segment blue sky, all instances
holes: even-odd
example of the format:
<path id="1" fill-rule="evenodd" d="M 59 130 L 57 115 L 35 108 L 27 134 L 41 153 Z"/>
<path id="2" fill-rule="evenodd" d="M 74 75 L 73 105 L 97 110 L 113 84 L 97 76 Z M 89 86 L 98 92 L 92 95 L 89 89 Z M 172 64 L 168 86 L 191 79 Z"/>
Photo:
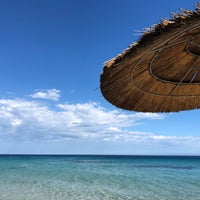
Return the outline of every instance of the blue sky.
<path id="1" fill-rule="evenodd" d="M 102 97 L 99 87 L 99 81 L 104 62 L 115 56 L 125 49 L 139 38 L 140 31 L 158 22 L 163 18 L 170 17 L 171 12 L 180 12 L 179 8 L 194 9 L 195 1 L 182 1 L 154 0 L 150 2 L 146 0 L 126 0 L 120 1 L 109 0 L 0 0 L 0 7 L 0 102 L 0 153 L 66 154 L 178 154 L 200 155 L 200 138 L 199 125 L 200 111 L 196 110 L 165 114 L 153 113 L 139 113 L 120 110 L 110 104 Z"/>

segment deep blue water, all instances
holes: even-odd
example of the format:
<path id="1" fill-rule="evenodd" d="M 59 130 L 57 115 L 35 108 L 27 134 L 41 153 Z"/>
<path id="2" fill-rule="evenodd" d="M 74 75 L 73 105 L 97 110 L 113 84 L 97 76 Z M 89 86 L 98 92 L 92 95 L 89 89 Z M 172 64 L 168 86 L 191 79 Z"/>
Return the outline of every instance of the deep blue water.
<path id="1" fill-rule="evenodd" d="M 92 156 L 83 156 L 75 155 L 59 156 L 9 155 L 0 155 L 0 200 L 43 200 L 47 199 L 54 200 L 104 200 L 110 199 L 117 200 L 200 200 L 200 157 L 182 156 Z"/>

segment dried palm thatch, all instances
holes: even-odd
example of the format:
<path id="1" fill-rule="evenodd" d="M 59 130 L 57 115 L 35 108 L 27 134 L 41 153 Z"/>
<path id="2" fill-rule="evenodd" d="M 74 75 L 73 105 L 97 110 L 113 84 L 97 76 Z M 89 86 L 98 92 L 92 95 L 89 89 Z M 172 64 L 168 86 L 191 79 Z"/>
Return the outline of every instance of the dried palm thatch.
<path id="1" fill-rule="evenodd" d="M 160 24 L 155 25 L 145 32 L 137 42 L 133 44 L 127 49 L 116 57 L 106 62 L 100 80 L 100 85 L 103 96 L 111 103 L 116 106 L 122 109 L 145 112 L 173 112 L 198 108 L 200 108 L 200 4 L 198 2 L 194 11 L 186 10 L 182 10 L 182 13 L 177 13 L 173 14 L 172 19 L 163 20 Z"/>

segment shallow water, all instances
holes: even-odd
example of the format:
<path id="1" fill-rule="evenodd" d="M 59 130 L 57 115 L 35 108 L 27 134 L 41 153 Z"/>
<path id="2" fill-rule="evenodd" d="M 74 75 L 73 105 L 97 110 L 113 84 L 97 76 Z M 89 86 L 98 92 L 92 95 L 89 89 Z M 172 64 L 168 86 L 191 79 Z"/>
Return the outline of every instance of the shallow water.
<path id="1" fill-rule="evenodd" d="M 134 156 L 0 156 L 0 200 L 67 200 L 112 200 L 163 200 L 200 200 L 200 157 L 188 157 Z"/>

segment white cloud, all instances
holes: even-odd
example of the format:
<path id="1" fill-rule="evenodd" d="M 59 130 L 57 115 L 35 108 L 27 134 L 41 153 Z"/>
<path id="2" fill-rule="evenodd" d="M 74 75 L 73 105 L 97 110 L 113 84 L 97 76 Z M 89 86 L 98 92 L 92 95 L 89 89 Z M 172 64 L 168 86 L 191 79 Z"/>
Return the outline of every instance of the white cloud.
<path id="1" fill-rule="evenodd" d="M 139 113 L 139 112 L 135 114 L 135 117 L 137 117 L 137 119 L 146 119 L 144 118 L 149 119 L 164 119 L 164 115 L 162 115 L 158 113 Z"/>
<path id="2" fill-rule="evenodd" d="M 167 136 L 159 134 L 159 135 L 149 132 L 138 132 L 128 130 L 134 128 L 134 126 L 145 119 L 152 120 L 157 120 L 164 119 L 165 115 L 161 114 L 145 113 L 134 113 L 128 114 L 124 113 L 120 113 L 116 110 L 108 110 L 102 107 L 97 102 L 91 102 L 75 104 L 56 104 L 57 109 L 52 109 L 47 104 L 36 101 L 30 101 L 23 99 L 0 99 L 0 136 L 12 137 L 27 141 L 34 140 L 49 140 L 47 141 L 55 140 L 84 139 L 94 139 L 103 141 L 145 143 L 179 144 L 189 144 L 196 143 L 200 144 L 200 137 L 186 136 Z"/>
<path id="3" fill-rule="evenodd" d="M 120 129 L 116 127 L 108 127 L 108 131 L 116 132 L 120 132 Z"/>
<path id="4" fill-rule="evenodd" d="M 57 101 L 60 97 L 60 90 L 54 89 L 47 89 L 49 90 L 44 90 L 38 91 L 34 93 L 31 95 L 29 95 L 33 98 L 42 99 L 52 100 Z"/>

